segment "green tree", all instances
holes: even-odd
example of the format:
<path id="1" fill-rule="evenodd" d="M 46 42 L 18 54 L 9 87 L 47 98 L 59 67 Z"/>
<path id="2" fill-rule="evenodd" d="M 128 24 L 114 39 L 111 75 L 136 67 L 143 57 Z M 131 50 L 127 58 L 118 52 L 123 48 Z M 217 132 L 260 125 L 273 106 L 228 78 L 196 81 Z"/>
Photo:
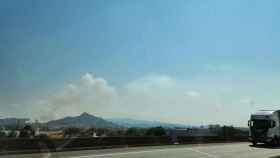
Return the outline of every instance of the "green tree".
<path id="1" fill-rule="evenodd" d="M 81 135 L 82 131 L 82 129 L 80 128 L 74 127 L 70 127 L 65 129 L 64 130 L 63 132 L 65 137 L 70 137 L 77 136 Z"/>
<path id="2" fill-rule="evenodd" d="M 126 136 L 144 136 L 146 132 L 146 129 L 136 128 L 131 128 L 127 129 L 127 131 L 125 133 Z"/>
<path id="3" fill-rule="evenodd" d="M 14 130 L 12 130 L 8 135 L 9 138 L 16 138 L 18 135 L 16 131 Z"/>
<path id="4" fill-rule="evenodd" d="M 166 136 L 166 132 L 164 128 L 162 127 L 152 127 L 154 128 L 149 128 L 146 133 L 147 136 Z"/>
<path id="5" fill-rule="evenodd" d="M 35 132 L 33 128 L 29 125 L 26 125 L 25 127 L 20 130 L 20 134 L 19 137 L 24 138 L 33 138 L 35 136 Z"/>
<path id="6" fill-rule="evenodd" d="M 4 131 L 0 131 L 0 138 L 6 138 L 7 136 L 5 132 Z"/>

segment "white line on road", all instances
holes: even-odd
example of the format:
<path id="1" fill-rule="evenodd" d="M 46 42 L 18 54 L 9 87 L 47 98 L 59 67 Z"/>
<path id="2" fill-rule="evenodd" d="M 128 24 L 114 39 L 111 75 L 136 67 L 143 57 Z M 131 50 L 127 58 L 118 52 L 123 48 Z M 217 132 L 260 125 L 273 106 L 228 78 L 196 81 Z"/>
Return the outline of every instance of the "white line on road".
<path id="1" fill-rule="evenodd" d="M 159 149 L 149 150 L 139 151 L 123 152 L 118 153 L 104 154 L 87 155 L 83 156 L 79 156 L 69 157 L 70 158 L 92 158 L 99 157 L 116 156 L 124 155 L 135 154 L 152 153 L 155 152 L 164 152 L 174 150 L 172 151 L 177 150 L 187 150 L 201 154 L 207 157 L 208 158 L 218 158 L 220 157 L 204 152 L 203 152 L 193 148 L 176 148 L 178 149 L 172 148 L 174 149 Z"/>
<path id="2" fill-rule="evenodd" d="M 191 148 L 188 149 L 191 151 L 196 152 L 206 156 L 210 158 L 220 158 L 217 156 L 212 154 L 206 153 L 208 152 L 203 152 L 199 150 Z"/>
<path id="3" fill-rule="evenodd" d="M 124 155 L 135 154 L 150 153 L 154 152 L 156 151 L 149 150 L 147 151 L 141 151 L 129 152 L 115 153 L 107 154 L 91 155 L 82 156 L 72 157 L 69 158 L 89 158 L 100 157 L 113 156 Z M 157 152 L 164 151 L 166 150 L 156 150 Z"/>

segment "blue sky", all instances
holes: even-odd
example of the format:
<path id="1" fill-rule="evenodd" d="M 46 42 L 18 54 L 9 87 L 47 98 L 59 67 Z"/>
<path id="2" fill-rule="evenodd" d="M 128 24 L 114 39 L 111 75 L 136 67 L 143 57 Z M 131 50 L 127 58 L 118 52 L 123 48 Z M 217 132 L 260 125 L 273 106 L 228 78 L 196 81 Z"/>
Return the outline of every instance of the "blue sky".
<path id="1" fill-rule="evenodd" d="M 279 1 L 251 1 L 237 0 L 233 1 L 211 0 L 140 0 L 118 0 L 114 1 L 94 0 L 74 1 L 76 0 L 61 1 L 25 0 L 27 1 L 9 0 L 1 1 L 0 10 L 0 98 L 1 116 L 26 115 L 33 115 L 28 112 L 21 112 L 14 109 L 38 107 L 37 100 L 46 100 L 51 95 L 57 96 L 60 91 L 65 92 L 65 86 L 76 82 L 87 76 L 91 80 L 101 78 L 116 92 L 123 107 L 132 106 L 131 111 L 116 112 L 116 107 L 106 107 L 97 112 L 94 107 L 85 109 L 94 114 L 110 117 L 120 115 L 130 117 L 158 119 L 166 121 L 198 124 L 209 123 L 219 123 L 243 125 L 250 111 L 261 108 L 269 108 L 273 105 L 280 103 L 278 86 L 280 77 L 278 71 L 280 55 L 279 50 L 279 33 L 280 23 L 278 19 L 280 14 Z M 212 121 L 203 121 L 191 115 L 191 119 L 183 118 L 183 113 L 174 118 L 179 112 L 157 115 L 147 112 L 139 113 L 132 111 L 143 104 L 150 105 L 153 101 L 146 103 L 141 102 L 144 96 L 138 98 L 134 106 L 124 104 L 134 104 L 124 91 L 129 87 L 135 88 L 135 82 L 137 87 L 154 84 L 152 90 L 171 91 L 175 94 L 183 91 L 191 96 L 201 97 L 198 102 L 190 101 L 183 102 L 184 98 L 174 98 L 169 101 L 181 100 L 177 107 L 187 111 L 197 104 L 205 105 L 196 111 L 204 110 L 206 114 L 200 119 L 207 120 L 211 119 L 211 109 L 218 104 L 223 107 L 221 110 L 225 113 Z M 234 108 L 237 114 L 229 118 L 225 122 L 223 117 L 231 113 Z M 164 86 L 170 82 L 176 82 L 176 89 Z M 154 109 L 169 106 L 158 102 Z M 152 100 L 161 100 L 162 95 L 154 95 Z M 259 106 L 251 106 L 252 102 Z"/>

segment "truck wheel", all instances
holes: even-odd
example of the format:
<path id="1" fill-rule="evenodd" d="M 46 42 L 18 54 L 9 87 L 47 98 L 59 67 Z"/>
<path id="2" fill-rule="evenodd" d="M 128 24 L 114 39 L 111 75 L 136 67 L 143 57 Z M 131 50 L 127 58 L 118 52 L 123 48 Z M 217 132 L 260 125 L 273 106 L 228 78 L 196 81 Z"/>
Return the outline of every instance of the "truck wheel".
<path id="1" fill-rule="evenodd" d="M 256 141 L 252 141 L 252 145 L 255 146 L 257 145 L 257 142 Z"/>
<path id="2" fill-rule="evenodd" d="M 275 146 L 279 145 L 279 141 L 277 137 L 275 137 L 274 140 L 274 146 Z"/>
<path id="3" fill-rule="evenodd" d="M 269 145 L 274 146 L 276 146 L 278 144 L 278 140 L 275 138 L 273 138 L 269 144 Z"/>

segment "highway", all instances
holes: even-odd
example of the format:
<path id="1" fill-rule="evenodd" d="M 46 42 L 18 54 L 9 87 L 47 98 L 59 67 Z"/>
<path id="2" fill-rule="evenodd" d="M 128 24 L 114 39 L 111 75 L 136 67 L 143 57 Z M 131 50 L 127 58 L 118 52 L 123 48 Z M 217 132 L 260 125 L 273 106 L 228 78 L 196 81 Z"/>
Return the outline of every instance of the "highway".
<path id="1" fill-rule="evenodd" d="M 12 155 L 0 156 L 0 158 L 280 158 L 280 147 L 271 147 L 263 145 L 260 145 L 256 147 L 251 147 L 249 143 L 218 143 L 214 144 L 190 145 L 175 145 L 165 146 L 145 147 L 123 148 L 112 149 L 94 150 L 72 151 L 65 152 L 33 154 Z"/>

